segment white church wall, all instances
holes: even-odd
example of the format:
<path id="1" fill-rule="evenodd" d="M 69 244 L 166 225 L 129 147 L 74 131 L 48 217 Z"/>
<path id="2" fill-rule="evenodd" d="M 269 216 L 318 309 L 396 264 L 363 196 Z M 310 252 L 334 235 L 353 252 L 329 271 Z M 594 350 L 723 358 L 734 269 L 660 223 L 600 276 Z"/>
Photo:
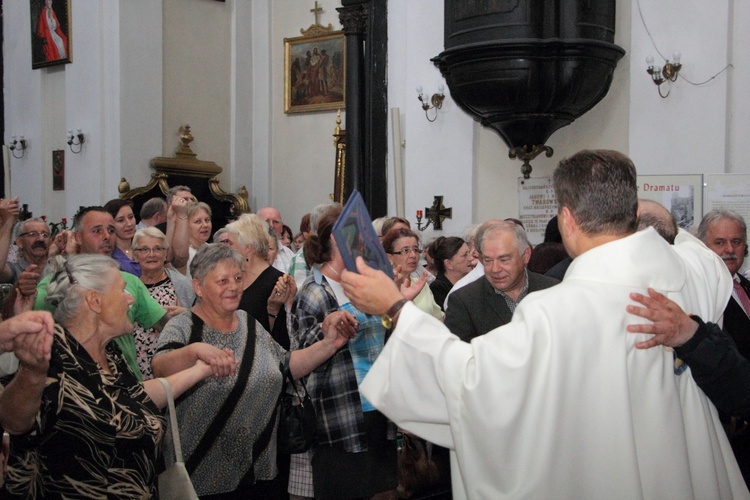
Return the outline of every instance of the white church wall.
<path id="1" fill-rule="evenodd" d="M 213 2 L 189 0 L 163 0 L 164 26 L 163 89 L 164 111 L 162 146 L 165 156 L 172 156 L 179 143 L 178 135 L 181 126 L 188 124 L 195 139 L 191 147 L 199 159 L 213 161 L 224 169 L 219 178 L 224 190 L 233 190 L 229 183 L 231 166 L 230 162 L 232 61 L 231 53 L 232 19 L 232 2 Z"/>
<path id="2" fill-rule="evenodd" d="M 274 45 L 270 39 L 272 0 L 257 0 L 252 2 L 233 2 L 232 39 L 232 114 L 231 119 L 232 167 L 230 171 L 232 191 L 236 191 L 243 185 L 248 189 L 250 207 L 265 206 L 270 201 L 271 129 L 272 103 L 269 97 L 272 93 L 271 64 Z"/>
<path id="3" fill-rule="evenodd" d="M 256 210 L 267 204 L 277 207 L 281 211 L 283 219 L 296 235 L 301 217 L 318 204 L 330 201 L 334 186 L 334 167 L 335 151 L 333 143 L 333 134 L 336 124 L 336 111 L 284 114 L 284 39 L 301 36 L 300 29 L 310 27 L 315 21 L 310 11 L 314 2 L 300 2 L 296 0 L 274 0 L 272 4 L 271 35 L 270 47 L 272 56 L 270 95 L 272 123 L 270 178 L 270 198 L 258 198 L 252 209 Z M 332 25 L 334 30 L 342 29 L 336 8 L 342 6 L 339 1 L 319 0 L 317 5 L 323 9 L 318 22 L 324 26 Z M 346 114 L 342 111 L 342 129 Z"/>
<path id="4" fill-rule="evenodd" d="M 35 216 L 46 215 L 52 220 L 71 218 L 80 205 L 102 204 L 117 195 L 117 186 L 121 177 L 126 177 L 134 184 L 148 179 L 147 159 L 161 153 L 161 8 L 149 0 L 130 0 L 118 2 L 101 2 L 94 0 L 74 0 L 71 5 L 72 32 L 71 41 L 72 64 L 31 70 L 31 58 L 29 5 L 18 2 L 8 3 L 4 11 L 6 129 L 12 134 L 25 134 L 30 146 L 23 159 L 13 161 L 11 168 L 11 191 L 27 204 Z M 65 191 L 52 191 L 52 150 L 65 149 Z M 86 139 L 80 154 L 72 154 L 66 142 L 67 129 L 82 129 Z"/>
<path id="5" fill-rule="evenodd" d="M 49 215 L 56 213 L 64 213 L 64 196 L 57 192 L 50 196 L 43 196 L 43 192 L 51 193 L 51 150 L 67 147 L 65 141 L 66 125 L 63 118 L 65 113 L 65 90 L 66 72 L 61 66 L 36 70 L 31 70 L 31 46 L 29 5 L 21 2 L 14 2 L 4 6 L 3 19 L 4 23 L 5 105 L 5 144 L 9 143 L 12 135 L 24 135 L 29 147 L 21 159 L 10 157 L 10 195 L 19 197 L 21 202 L 28 205 L 34 216 Z"/>
<path id="6" fill-rule="evenodd" d="M 452 219 L 443 220 L 443 231 L 433 231 L 432 226 L 422 234 L 425 240 L 442 235 L 457 235 L 471 222 L 473 215 L 471 211 L 474 181 L 473 168 L 474 157 L 472 120 L 453 101 L 440 71 L 430 60 L 443 51 L 443 10 L 434 8 L 434 3 L 429 0 L 389 1 L 389 74 L 388 78 L 389 108 L 399 107 L 401 116 L 401 134 L 406 146 L 401 151 L 404 172 L 405 216 L 416 228 L 416 211 L 431 206 L 435 195 L 443 195 L 445 206 L 453 209 Z M 445 85 L 446 98 L 433 123 L 428 121 L 417 97 L 416 86 L 422 86 L 424 93 L 430 96 L 438 91 L 439 85 Z M 387 146 L 389 150 L 389 215 L 396 215 L 392 142 L 390 136 Z M 435 111 L 431 110 L 429 115 L 432 120 Z"/>
<path id="7" fill-rule="evenodd" d="M 747 49 L 750 45 L 750 31 L 746 29 L 750 18 L 750 2 L 738 1 L 730 1 L 729 6 L 728 18 L 730 23 L 730 41 L 728 49 L 728 59 L 735 66 L 719 78 L 727 78 L 729 85 L 729 96 L 727 108 L 728 121 L 727 173 L 750 173 L 750 162 L 748 158 L 747 138 L 750 137 L 750 101 L 747 90 L 750 86 L 750 53 Z M 720 146 L 713 147 L 706 144 L 707 149 L 716 151 L 717 155 L 721 153 Z M 716 70 L 717 64 L 710 67 Z"/>
<path id="8" fill-rule="evenodd" d="M 119 74 L 119 95 L 112 97 L 118 108 L 119 120 L 119 147 L 112 148 L 120 158 L 119 165 L 122 173 L 121 177 L 126 177 L 132 188 L 147 185 L 154 171 L 148 166 L 151 158 L 164 154 L 171 155 L 175 146 L 174 141 L 168 148 L 162 149 L 163 111 L 163 76 L 162 72 L 163 50 L 163 20 L 162 3 L 151 0 L 128 0 L 120 2 L 119 30 L 121 51 L 119 67 L 107 71 L 106 75 Z M 106 123 L 118 123 L 117 115 L 109 116 Z M 107 88 L 114 83 L 110 75 L 107 82 Z"/>
<path id="9" fill-rule="evenodd" d="M 728 76 L 725 72 L 706 86 L 694 87 L 681 78 L 672 84 L 664 84 L 670 91 L 668 98 L 659 98 L 656 87 L 645 72 L 647 55 L 653 54 L 658 65 L 663 63 L 644 27 L 637 4 L 633 2 L 631 15 L 632 31 L 631 47 L 630 138 L 630 155 L 641 173 L 666 174 L 721 173 L 725 171 L 727 131 L 727 109 L 730 105 L 727 92 Z M 726 65 L 731 34 L 728 21 L 728 2 L 710 2 L 665 0 L 657 2 L 644 0 L 640 2 L 642 14 L 658 50 L 670 60 L 675 50 L 682 53 L 682 74 L 694 83 L 706 80 Z"/>

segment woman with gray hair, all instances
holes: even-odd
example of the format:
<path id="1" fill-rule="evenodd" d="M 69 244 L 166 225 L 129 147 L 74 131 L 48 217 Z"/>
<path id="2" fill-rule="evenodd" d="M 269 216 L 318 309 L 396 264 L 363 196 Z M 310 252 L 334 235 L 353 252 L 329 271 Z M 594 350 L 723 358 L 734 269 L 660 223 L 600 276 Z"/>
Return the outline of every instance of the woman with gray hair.
<path id="1" fill-rule="evenodd" d="M 149 293 L 167 312 L 170 318 L 183 312 L 193 304 L 195 296 L 190 279 L 173 269 L 165 267 L 165 260 L 169 247 L 165 234 L 155 227 L 149 227 L 136 231 L 132 241 L 132 253 L 141 270 L 140 280 L 144 283 Z M 158 331 L 153 328 L 145 329 L 139 324 L 135 322 L 134 335 L 137 353 L 137 360 L 144 380 L 153 378 L 151 365 L 151 361 L 159 335 Z"/>
<path id="2" fill-rule="evenodd" d="M 343 312 L 329 316 L 323 326 L 326 338 L 307 348 L 289 353 L 275 342 L 263 327 L 238 307 L 242 291 L 244 257 L 230 247 L 219 244 L 206 244 L 196 253 L 190 269 L 198 302 L 191 310 L 172 319 L 162 331 L 153 361 L 154 373 L 161 376 L 177 372 L 201 360 L 208 361 L 230 354 L 240 365 L 236 375 L 221 381 L 209 379 L 198 384 L 177 406 L 177 414 L 186 466 L 198 494 L 243 498 L 274 498 L 281 490 L 274 480 L 277 476 L 276 455 L 277 404 L 287 369 L 295 379 L 307 375 L 343 347 L 355 332 L 344 320 Z"/>
<path id="3" fill-rule="evenodd" d="M 243 290 L 239 308 L 245 311 L 258 321 L 285 350 L 290 350 L 290 341 L 287 316 L 297 291 L 296 284 L 290 275 L 285 274 L 271 266 L 267 260 L 269 241 L 268 226 L 266 222 L 254 214 L 243 214 L 235 221 L 227 225 L 228 236 L 232 243 L 232 247 L 239 251 L 245 258 L 243 281 Z"/>
<path id="4" fill-rule="evenodd" d="M 125 290 L 125 284 L 116 261 L 103 255 L 83 254 L 69 258 L 67 262 L 58 256 L 51 264 L 53 277 L 49 285 L 46 300 L 56 308 L 54 334 L 50 356 L 22 357 L 20 368 L 0 396 L 0 423 L 11 436 L 11 452 L 5 479 L 3 497 L 52 497 L 143 498 L 156 496 L 156 461 L 164 430 L 164 422 L 159 410 L 167 405 L 164 387 L 156 379 L 139 383 L 126 363 L 113 339 L 133 330 L 127 312 L 134 299 Z M 229 359 L 224 364 L 196 361 L 167 377 L 176 397 L 212 373 L 227 376 L 233 369 Z"/>

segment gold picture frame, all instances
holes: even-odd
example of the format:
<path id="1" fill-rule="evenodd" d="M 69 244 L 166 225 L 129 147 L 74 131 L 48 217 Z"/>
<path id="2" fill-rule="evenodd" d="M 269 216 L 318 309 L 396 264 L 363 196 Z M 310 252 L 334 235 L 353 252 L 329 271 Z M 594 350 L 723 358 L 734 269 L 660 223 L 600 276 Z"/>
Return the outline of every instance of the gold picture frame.
<path id="1" fill-rule="evenodd" d="M 345 37 L 342 30 L 318 36 L 303 36 L 284 39 L 285 47 L 285 55 L 284 112 L 288 114 L 334 110 L 345 108 L 345 57 Z"/>

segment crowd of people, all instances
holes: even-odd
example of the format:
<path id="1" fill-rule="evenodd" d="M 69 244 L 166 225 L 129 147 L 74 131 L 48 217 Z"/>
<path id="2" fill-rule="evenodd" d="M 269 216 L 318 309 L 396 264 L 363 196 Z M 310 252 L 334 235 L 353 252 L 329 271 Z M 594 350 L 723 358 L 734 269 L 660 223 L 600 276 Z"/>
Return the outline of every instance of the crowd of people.
<path id="1" fill-rule="evenodd" d="M 241 215 L 221 228 L 212 227 L 211 209 L 182 185 L 144 204 L 137 218 L 129 201 L 115 198 L 102 206 L 84 207 L 74 216 L 72 229 L 53 233 L 45 219 L 19 219 L 18 199 L 0 200 L 0 281 L 11 286 L 4 299 L 0 329 L 0 383 L 0 425 L 10 437 L 2 471 L 2 497 L 152 498 L 158 495 L 156 477 L 172 460 L 172 435 L 162 412 L 167 398 L 158 376 L 172 385 L 187 471 L 200 498 L 476 498 L 750 498 L 745 482 L 750 476 L 750 283 L 742 273 L 748 232 L 742 216 L 726 209 L 707 213 L 694 236 L 678 227 L 669 211 L 657 203 L 637 199 L 635 167 L 627 157 L 614 151 L 583 151 L 561 162 L 552 178 L 560 210 L 546 230 L 544 243 L 532 246 L 521 221 L 512 217 L 475 223 L 462 236 L 441 236 L 426 243 L 405 218 L 387 217 L 373 222 L 393 271 L 393 278 L 358 261 L 358 273 L 347 269 L 332 231 L 343 206 L 327 201 L 303 216 L 296 236 L 274 206 Z M 316 411 L 317 437 L 311 450 L 286 456 L 277 445 L 278 403 L 286 376 L 304 381 Z M 440 473 L 420 491 L 404 489 L 404 464 L 399 461 L 400 434 L 419 441 Z"/>

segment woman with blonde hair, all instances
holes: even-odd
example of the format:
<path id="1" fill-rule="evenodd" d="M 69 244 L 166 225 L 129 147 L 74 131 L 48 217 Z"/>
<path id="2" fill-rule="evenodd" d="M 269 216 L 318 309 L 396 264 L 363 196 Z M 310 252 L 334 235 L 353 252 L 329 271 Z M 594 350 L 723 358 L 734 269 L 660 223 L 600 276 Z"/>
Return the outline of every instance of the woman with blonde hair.
<path id="1" fill-rule="evenodd" d="M 268 263 L 269 243 L 268 224 L 255 214 L 242 214 L 238 219 L 226 226 L 233 247 L 241 253 L 245 259 L 242 296 L 239 307 L 260 322 L 276 341 L 286 350 L 290 350 L 290 341 L 287 317 L 297 290 L 294 280 L 290 276 L 279 271 Z"/>

